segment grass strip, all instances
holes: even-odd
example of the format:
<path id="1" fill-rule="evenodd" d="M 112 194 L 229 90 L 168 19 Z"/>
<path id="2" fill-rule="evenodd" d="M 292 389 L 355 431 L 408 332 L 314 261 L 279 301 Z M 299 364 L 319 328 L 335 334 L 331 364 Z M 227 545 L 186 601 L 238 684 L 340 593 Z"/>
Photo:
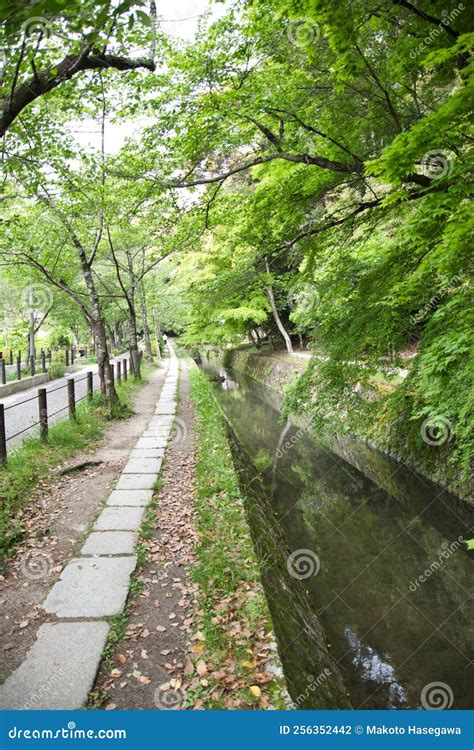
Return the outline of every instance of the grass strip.
<path id="1" fill-rule="evenodd" d="M 198 369 L 190 371 L 191 397 L 196 413 L 197 439 L 196 491 L 198 540 L 197 561 L 190 573 L 198 587 L 198 619 L 191 656 L 198 677 L 194 676 L 185 684 L 186 705 L 208 709 L 252 709 L 284 708 L 282 678 L 275 675 L 274 667 L 275 657 L 271 619 L 260 580 L 259 570 L 223 419 L 208 380 Z"/>

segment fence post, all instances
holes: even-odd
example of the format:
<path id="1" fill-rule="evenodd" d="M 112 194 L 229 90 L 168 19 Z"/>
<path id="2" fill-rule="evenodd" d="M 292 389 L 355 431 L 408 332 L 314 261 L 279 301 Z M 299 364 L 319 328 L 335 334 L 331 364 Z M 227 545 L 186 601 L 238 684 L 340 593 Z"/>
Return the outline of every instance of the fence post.
<path id="1" fill-rule="evenodd" d="M 127 381 L 127 361 L 125 358 L 123 361 L 123 377 L 124 381 Z"/>
<path id="2" fill-rule="evenodd" d="M 50 364 L 52 359 L 52 354 L 51 349 L 48 349 L 48 360 Z"/>
<path id="3" fill-rule="evenodd" d="M 34 376 L 35 374 L 35 356 L 33 355 L 31 355 L 30 360 L 30 366 L 31 376 Z"/>
<path id="4" fill-rule="evenodd" d="M 75 417 L 75 387 L 74 378 L 72 377 L 67 379 L 68 400 L 68 404 L 69 418 L 74 421 Z"/>
<path id="5" fill-rule="evenodd" d="M 117 381 L 120 382 L 121 380 L 121 363 L 119 359 L 117 362 Z"/>
<path id="6" fill-rule="evenodd" d="M 5 431 L 5 422 L 4 407 L 3 403 L 0 403 L 0 464 L 3 465 L 6 463 L 7 455 L 6 434 Z"/>
<path id="7" fill-rule="evenodd" d="M 87 396 L 89 401 L 91 401 L 93 397 L 93 372 L 88 370 L 87 375 Z"/>
<path id="8" fill-rule="evenodd" d="M 5 361 L 3 357 L 0 359 L 1 379 L 1 383 L 4 384 L 6 383 L 6 374 Z"/>
<path id="9" fill-rule="evenodd" d="M 16 364 L 17 368 L 17 380 L 21 380 L 21 355 L 19 354 L 17 358 Z"/>
<path id="10" fill-rule="evenodd" d="M 39 420 L 40 422 L 40 436 L 43 441 L 47 441 L 48 431 L 48 424 L 47 401 L 47 393 L 46 388 L 39 388 L 38 391 Z"/>
<path id="11" fill-rule="evenodd" d="M 46 356 L 44 351 L 42 348 L 41 353 L 41 360 L 42 372 L 45 373 L 46 371 Z"/>
<path id="12" fill-rule="evenodd" d="M 112 385 L 116 384 L 115 383 L 115 372 L 114 363 L 110 362 L 110 370 Z"/>
<path id="13" fill-rule="evenodd" d="M 9 362 L 11 366 L 13 363 L 13 353 L 12 349 L 10 349 L 9 354 Z"/>
<path id="14" fill-rule="evenodd" d="M 75 359 L 74 350 L 74 346 L 71 350 L 71 365 L 75 364 L 74 363 L 74 357 Z"/>

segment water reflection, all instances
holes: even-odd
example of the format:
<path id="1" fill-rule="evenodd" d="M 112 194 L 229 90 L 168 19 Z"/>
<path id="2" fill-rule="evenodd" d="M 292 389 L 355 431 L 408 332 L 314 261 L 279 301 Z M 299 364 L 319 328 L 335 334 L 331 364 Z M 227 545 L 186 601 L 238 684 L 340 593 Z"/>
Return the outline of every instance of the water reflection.
<path id="1" fill-rule="evenodd" d="M 279 418 L 277 394 L 240 375 L 210 368 L 209 373 L 220 376 L 215 391 L 230 425 L 248 501 L 247 508 L 287 680 L 293 698 L 307 694 L 308 678 L 330 667 L 333 676 L 297 704 L 304 708 L 343 707 L 347 688 L 352 706 L 368 708 L 419 708 L 422 688 L 430 682 L 445 682 L 454 692 L 453 708 L 471 708 L 472 612 L 468 576 L 472 563 L 461 540 L 474 535 L 468 507 L 402 465 L 372 451 L 366 462 L 358 456 L 357 468 L 339 455 L 317 444 L 307 431 Z M 319 573 L 300 582 L 290 577 L 286 565 L 289 554 L 299 550 L 310 550 L 320 561 Z"/>
<path id="2" fill-rule="evenodd" d="M 397 680 L 395 676 L 395 670 L 390 663 L 391 657 L 387 654 L 382 657 L 377 651 L 367 644 L 363 644 L 352 629 L 346 626 L 344 633 L 353 656 L 352 663 L 361 678 L 369 687 L 371 682 L 376 690 L 380 686 L 385 687 L 387 696 L 387 708 L 391 709 L 398 708 L 406 708 L 408 701 L 407 693 Z"/>

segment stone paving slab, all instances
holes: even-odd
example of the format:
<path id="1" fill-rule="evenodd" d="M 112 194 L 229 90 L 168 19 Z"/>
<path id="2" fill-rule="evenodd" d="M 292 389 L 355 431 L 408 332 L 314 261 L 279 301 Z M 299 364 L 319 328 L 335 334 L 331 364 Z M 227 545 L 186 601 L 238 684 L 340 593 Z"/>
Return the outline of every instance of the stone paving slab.
<path id="1" fill-rule="evenodd" d="M 158 431 L 166 429 L 172 426 L 174 419 L 174 414 L 168 414 L 166 415 L 157 415 L 154 420 L 151 421 L 147 427 L 147 431 Z"/>
<path id="2" fill-rule="evenodd" d="M 130 458 L 123 470 L 122 474 L 145 474 L 149 473 L 158 474 L 160 470 L 162 462 L 162 458 L 137 458 L 139 459 Z"/>
<path id="3" fill-rule="evenodd" d="M 54 585 L 44 603 L 43 608 L 47 613 L 54 614 L 61 618 L 73 618 L 106 617 L 119 614 L 123 609 L 128 593 L 130 575 L 135 568 L 137 559 L 134 555 L 125 557 L 109 557 L 79 558 L 71 560 L 61 574 L 59 581 Z M 126 509 L 136 511 L 141 509 Z"/>
<path id="4" fill-rule="evenodd" d="M 165 447 L 167 446 L 169 437 L 171 432 L 171 426 L 166 428 L 166 431 L 162 430 L 158 432 L 148 432 L 144 433 L 142 440 L 151 440 L 162 441 L 165 443 Z M 142 443 L 139 447 L 138 442 L 136 448 L 144 447 L 146 446 Z M 151 447 L 150 445 L 146 447 Z"/>
<path id="5" fill-rule="evenodd" d="M 139 449 L 135 448 L 130 453 L 129 458 L 133 459 L 142 458 L 163 458 L 164 454 L 164 448 L 150 449 L 144 449 L 146 448 Z"/>
<path id="6" fill-rule="evenodd" d="M 134 531 L 139 530 L 144 512 L 146 506 L 108 506 L 102 512 L 98 518 L 94 526 L 94 530 L 127 530 Z"/>
<path id="7" fill-rule="evenodd" d="M 153 489 L 155 483 L 157 478 L 157 474 L 136 474 L 132 475 L 126 474 L 121 475 L 115 489 L 119 490 L 138 489 Z"/>
<path id="8" fill-rule="evenodd" d="M 176 403 L 168 405 L 166 404 L 159 404 L 156 408 L 154 413 L 157 415 L 174 415 L 176 411 Z"/>
<path id="9" fill-rule="evenodd" d="M 167 436 L 152 436 L 145 438 L 141 438 L 137 441 L 136 445 L 136 449 L 161 449 L 166 447 L 167 443 Z"/>
<path id="10" fill-rule="evenodd" d="M 84 545 L 81 550 L 81 555 L 124 555 L 133 554 L 135 545 L 138 538 L 138 532 L 126 531 L 97 531 L 91 533 L 87 538 Z"/>
<path id="11" fill-rule="evenodd" d="M 152 438 L 164 438 L 167 440 L 170 434 L 172 427 L 171 425 L 161 428 L 155 428 L 152 430 L 148 430 L 143 433 L 143 439 Z"/>
<path id="12" fill-rule="evenodd" d="M 29 651 L 24 662 L 8 678 L 0 688 L 0 709 L 49 710 L 69 710 L 80 709 L 86 701 L 88 693 L 92 687 L 110 626 L 105 622 L 70 622 L 72 623 L 44 623 L 38 630 L 37 639 Z"/>
<path id="13" fill-rule="evenodd" d="M 105 506 L 147 506 L 151 500 L 154 490 L 148 489 L 146 490 L 114 490 L 110 495 Z"/>

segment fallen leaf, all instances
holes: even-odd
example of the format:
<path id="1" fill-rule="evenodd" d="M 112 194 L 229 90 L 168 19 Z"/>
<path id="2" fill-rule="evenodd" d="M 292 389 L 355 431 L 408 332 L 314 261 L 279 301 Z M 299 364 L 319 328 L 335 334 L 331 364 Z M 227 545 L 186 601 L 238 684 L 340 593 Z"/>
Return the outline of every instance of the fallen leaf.
<path id="1" fill-rule="evenodd" d="M 199 676 L 202 677 L 206 674 L 207 674 L 207 668 L 206 664 L 203 660 L 199 660 L 196 665 L 196 670 Z"/>
<path id="2" fill-rule="evenodd" d="M 255 662 L 244 660 L 243 662 L 242 660 L 242 665 L 249 669 L 254 669 L 256 665 Z"/>
<path id="3" fill-rule="evenodd" d="M 253 685 L 250 687 L 250 691 L 252 695 L 258 698 L 260 698 L 261 694 L 261 689 L 257 685 Z"/>

